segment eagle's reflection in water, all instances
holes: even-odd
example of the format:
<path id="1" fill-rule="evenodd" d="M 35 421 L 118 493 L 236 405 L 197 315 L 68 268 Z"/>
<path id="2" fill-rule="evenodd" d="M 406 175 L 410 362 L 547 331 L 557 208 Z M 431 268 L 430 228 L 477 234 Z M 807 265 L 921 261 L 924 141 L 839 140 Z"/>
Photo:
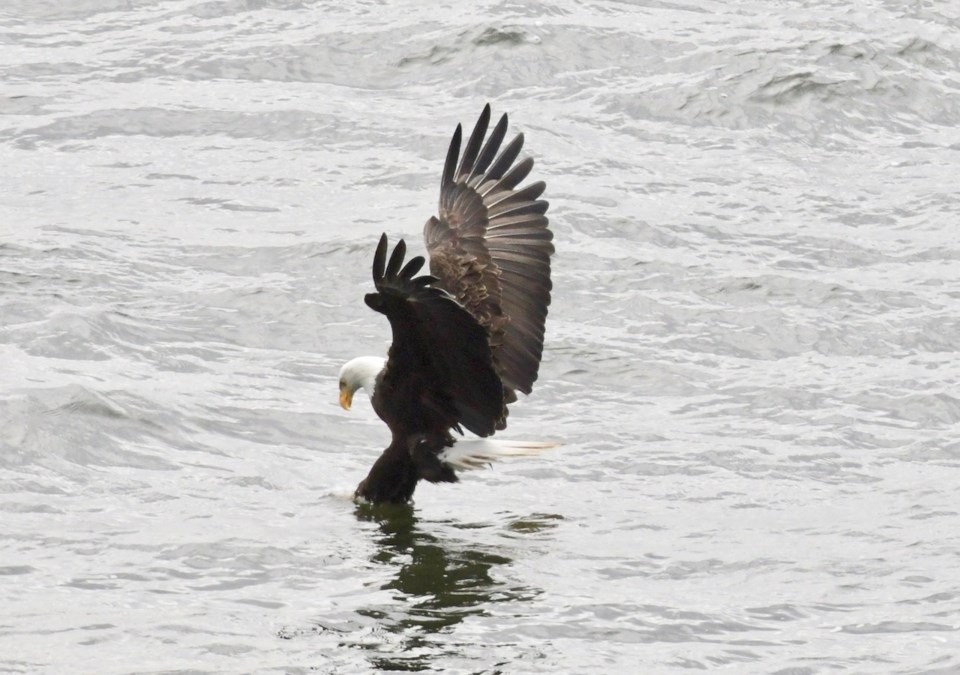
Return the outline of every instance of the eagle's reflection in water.
<path id="1" fill-rule="evenodd" d="M 392 578 L 380 588 L 393 593 L 393 603 L 357 610 L 360 615 L 377 621 L 386 639 L 362 645 L 371 651 L 368 657 L 372 667 L 382 670 L 416 671 L 429 669 L 433 660 L 439 656 L 453 656 L 459 652 L 457 641 L 441 637 L 470 616 L 484 615 L 497 603 L 522 603 L 538 595 L 540 591 L 496 579 L 495 570 L 513 562 L 504 553 L 504 547 L 482 546 L 458 540 L 444 540 L 420 527 L 413 508 L 409 505 L 361 506 L 356 509 L 358 519 L 377 523 L 379 528 L 373 562 L 395 570 Z M 457 524 L 430 522 L 431 529 L 437 530 Z"/>

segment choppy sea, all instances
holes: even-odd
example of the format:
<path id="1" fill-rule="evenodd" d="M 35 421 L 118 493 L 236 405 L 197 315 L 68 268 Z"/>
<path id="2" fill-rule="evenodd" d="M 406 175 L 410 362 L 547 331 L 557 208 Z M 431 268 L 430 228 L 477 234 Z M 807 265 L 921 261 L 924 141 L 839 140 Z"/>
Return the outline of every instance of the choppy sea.
<path id="1" fill-rule="evenodd" d="M 0 14 L 0 673 L 777 673 L 959 673 L 960 665 L 960 7 L 957 2 L 482 1 L 477 3 L 265 0 L 6 0 Z M 558 451 L 466 474 L 459 486 L 422 485 L 411 509 L 359 508 L 349 497 L 389 438 L 365 400 L 347 414 L 337 406 L 337 370 L 347 358 L 386 351 L 389 326 L 363 303 L 375 241 L 383 231 L 422 252 L 421 227 L 435 210 L 444 151 L 456 122 L 471 125 L 487 101 L 524 135 L 546 189 L 555 236 L 554 291 L 541 376 L 532 396 L 513 407 L 505 438 L 561 441 Z"/>

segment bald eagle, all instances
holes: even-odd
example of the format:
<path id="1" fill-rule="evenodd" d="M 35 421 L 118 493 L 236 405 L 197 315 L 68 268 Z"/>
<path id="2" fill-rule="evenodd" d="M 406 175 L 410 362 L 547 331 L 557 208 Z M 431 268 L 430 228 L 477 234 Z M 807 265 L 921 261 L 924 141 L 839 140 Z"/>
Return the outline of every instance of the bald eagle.
<path id="1" fill-rule="evenodd" d="M 509 122 L 505 113 L 487 137 L 491 111 L 486 105 L 460 157 L 462 129 L 458 124 L 448 149 L 440 187 L 439 214 L 427 220 L 424 230 L 430 273 L 417 276 L 426 261 L 419 255 L 405 262 L 406 245 L 402 238 L 390 253 L 386 233 L 380 239 L 373 261 L 374 292 L 365 295 L 365 304 L 388 317 L 393 338 L 387 359 L 361 356 L 346 363 L 339 374 L 340 405 L 349 410 L 355 392 L 361 388 L 370 396 L 375 413 L 391 428 L 392 441 L 357 488 L 355 497 L 374 503 L 402 503 L 410 500 L 419 481 L 457 482 L 456 470 L 483 465 L 500 456 L 534 454 L 551 444 L 462 440 L 456 449 L 452 431 L 486 437 L 505 428 L 509 404 L 517 400 L 516 391 L 529 394 L 538 375 L 551 288 L 550 261 L 554 248 L 542 195 L 546 184 L 537 182 L 518 188 L 534 166 L 531 158 L 515 163 L 524 142 L 520 133 L 501 150 Z"/>

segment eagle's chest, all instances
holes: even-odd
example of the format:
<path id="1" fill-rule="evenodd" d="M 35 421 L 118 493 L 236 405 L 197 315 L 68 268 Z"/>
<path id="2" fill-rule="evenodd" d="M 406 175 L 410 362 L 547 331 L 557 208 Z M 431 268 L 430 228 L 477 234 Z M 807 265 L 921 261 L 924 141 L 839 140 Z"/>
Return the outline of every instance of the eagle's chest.
<path id="1" fill-rule="evenodd" d="M 390 371 L 384 371 L 377 379 L 372 400 L 373 408 L 378 415 L 390 428 L 394 435 L 422 432 L 446 431 L 456 423 L 456 416 L 450 401 L 444 401 L 442 395 L 426 382 L 416 377 L 391 377 Z"/>

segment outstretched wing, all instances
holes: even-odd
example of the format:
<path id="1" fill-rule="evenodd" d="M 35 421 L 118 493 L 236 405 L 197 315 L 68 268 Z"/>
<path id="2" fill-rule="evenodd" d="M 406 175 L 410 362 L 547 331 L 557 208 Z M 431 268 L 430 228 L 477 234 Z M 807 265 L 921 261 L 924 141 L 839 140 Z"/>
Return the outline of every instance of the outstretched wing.
<path id="1" fill-rule="evenodd" d="M 448 423 L 458 423 L 480 436 L 491 435 L 502 422 L 504 411 L 503 387 L 495 371 L 485 329 L 444 290 L 430 285 L 437 280 L 429 275 L 415 276 L 424 264 L 424 257 L 413 257 L 404 266 L 405 242 L 400 239 L 387 262 L 388 241 L 385 233 L 381 238 L 374 258 L 373 277 L 377 292 L 365 295 L 365 303 L 373 309 L 386 315 L 392 327 L 393 338 L 386 367 L 397 393 L 432 411 L 455 410 L 455 418 Z"/>
<path id="2" fill-rule="evenodd" d="M 488 330 L 494 365 L 501 378 L 508 402 L 515 400 L 514 389 L 529 394 L 537 377 L 543 346 L 545 321 L 551 297 L 550 258 L 554 249 L 546 215 L 548 202 L 539 199 L 546 185 L 539 181 L 517 190 L 534 165 L 530 157 L 514 165 L 524 142 L 520 133 L 500 151 L 509 122 L 505 113 L 484 143 L 490 119 L 489 103 L 477 122 L 458 165 L 462 132 L 458 124 L 448 151 L 442 179 L 438 217 L 432 217 L 425 225 L 424 234 L 430 258 L 430 269 L 439 286 L 451 294 Z"/>

